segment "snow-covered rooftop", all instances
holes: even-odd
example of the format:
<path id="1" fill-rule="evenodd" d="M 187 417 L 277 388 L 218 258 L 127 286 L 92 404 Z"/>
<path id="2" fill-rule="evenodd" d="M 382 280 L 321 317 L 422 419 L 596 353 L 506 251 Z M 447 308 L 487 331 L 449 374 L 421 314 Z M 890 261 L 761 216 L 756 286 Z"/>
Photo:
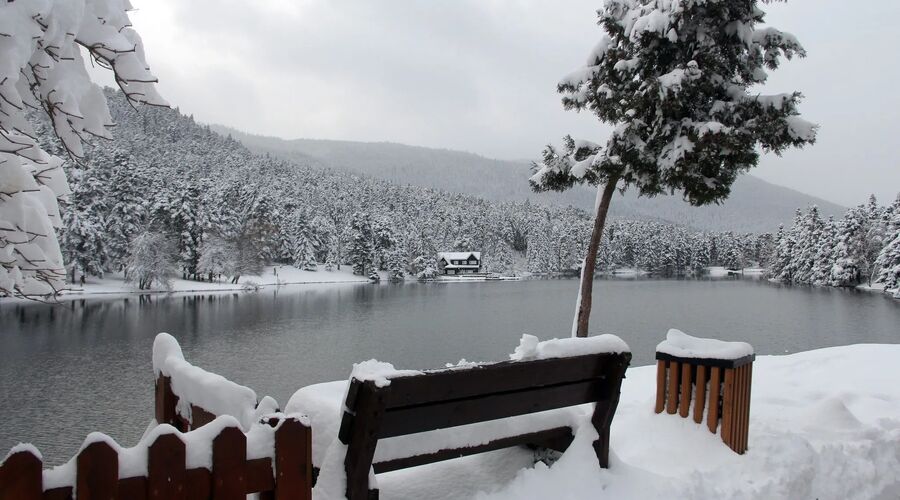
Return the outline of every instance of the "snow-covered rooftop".
<path id="1" fill-rule="evenodd" d="M 467 260 L 471 257 L 474 256 L 477 260 L 481 261 L 481 252 L 438 252 L 438 258 L 446 259 L 448 263 L 452 260 Z"/>

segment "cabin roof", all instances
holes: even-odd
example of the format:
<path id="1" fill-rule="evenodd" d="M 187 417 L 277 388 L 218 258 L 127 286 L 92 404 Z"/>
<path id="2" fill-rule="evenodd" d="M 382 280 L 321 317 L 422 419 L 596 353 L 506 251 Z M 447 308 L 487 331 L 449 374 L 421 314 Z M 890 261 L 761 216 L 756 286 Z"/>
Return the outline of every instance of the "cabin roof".
<path id="1" fill-rule="evenodd" d="M 481 260 L 481 252 L 438 252 L 438 258 L 446 259 L 448 263 L 452 260 L 468 260 L 472 256 L 480 262 Z"/>

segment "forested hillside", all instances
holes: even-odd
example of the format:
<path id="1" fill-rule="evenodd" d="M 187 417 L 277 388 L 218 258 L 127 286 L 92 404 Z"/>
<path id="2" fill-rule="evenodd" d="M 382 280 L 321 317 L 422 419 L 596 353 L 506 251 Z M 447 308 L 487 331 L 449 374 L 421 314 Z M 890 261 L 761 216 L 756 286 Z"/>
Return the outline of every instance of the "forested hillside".
<path id="1" fill-rule="evenodd" d="M 592 220 L 583 210 L 528 203 L 493 203 L 471 196 L 397 184 L 302 162 L 292 162 L 252 153 L 237 141 L 217 134 L 174 109 L 154 108 L 135 110 L 117 92 L 107 91 L 115 127 L 115 141 L 97 139 L 88 147 L 85 164 L 68 164 L 67 171 L 73 192 L 64 208 L 65 229 L 60 236 L 72 280 L 84 273 L 96 275 L 119 270 L 142 287 L 176 274 L 190 278 L 237 277 L 256 273 L 264 263 L 279 262 L 309 269 L 347 265 L 363 276 L 375 269 L 386 270 L 395 278 L 431 273 L 437 250 L 470 249 L 481 250 L 487 271 L 510 271 L 515 260 L 532 272 L 565 272 L 578 268 Z M 720 263 L 734 267 L 766 259 L 770 238 L 724 233 L 698 233 L 681 227 L 646 221 L 619 220 L 609 226 L 598 269 L 636 268 L 667 275 L 683 273 Z M 45 123 L 37 125 L 49 149 L 59 150 Z"/>
<path id="2" fill-rule="evenodd" d="M 212 125 L 213 129 L 231 135 L 256 152 L 269 153 L 284 159 L 316 164 L 397 182 L 468 194 L 495 201 L 530 201 L 548 204 L 571 205 L 588 211 L 593 207 L 596 191 L 587 187 L 579 187 L 564 193 L 532 193 L 526 180 L 531 176 L 529 162 L 495 160 L 464 152 L 409 146 L 399 144 L 305 139 L 289 140 L 246 134 L 233 129 Z M 790 224 L 795 208 L 816 205 L 823 214 L 839 216 L 845 209 L 835 204 L 746 175 L 737 180 L 731 195 L 721 206 L 692 207 L 677 196 L 661 196 L 654 198 L 639 198 L 632 191 L 615 197 L 611 205 L 611 216 L 619 218 L 661 220 L 689 226 L 700 230 L 761 232 L 775 231 L 779 224 Z"/>

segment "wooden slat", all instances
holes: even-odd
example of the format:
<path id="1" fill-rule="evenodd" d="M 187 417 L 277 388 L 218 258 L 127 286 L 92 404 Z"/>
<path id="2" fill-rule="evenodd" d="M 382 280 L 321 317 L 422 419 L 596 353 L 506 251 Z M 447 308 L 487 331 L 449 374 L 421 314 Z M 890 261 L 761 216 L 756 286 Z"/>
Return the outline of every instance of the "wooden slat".
<path id="1" fill-rule="evenodd" d="M 595 379 L 576 383 L 481 397 L 420 406 L 389 409 L 386 413 L 378 434 L 378 438 L 383 438 L 463 425 L 582 404 L 597 401 L 597 395 L 616 381 Z"/>
<path id="2" fill-rule="evenodd" d="M 667 405 L 666 410 L 668 414 L 675 414 L 677 410 L 679 369 L 679 363 L 672 361 L 668 361 L 668 372 Z"/>
<path id="3" fill-rule="evenodd" d="M 691 379 L 691 365 L 683 362 L 681 372 L 680 394 L 679 409 L 679 413 L 682 418 L 686 418 L 689 413 L 692 390 Z"/>
<path id="4" fill-rule="evenodd" d="M 748 386 L 748 365 L 741 366 L 741 411 L 740 420 L 741 424 L 738 445 L 741 454 L 745 452 L 747 429 L 748 422 L 747 415 L 747 396 L 749 387 Z"/>
<path id="5" fill-rule="evenodd" d="M 162 434 L 148 447 L 148 464 L 147 495 L 150 500 L 187 500 L 186 459 L 185 443 L 176 434 Z"/>
<path id="6" fill-rule="evenodd" d="M 660 359 L 657 363 L 657 379 L 655 413 L 661 413 L 665 407 L 666 387 L 666 361 Z"/>
<path id="7" fill-rule="evenodd" d="M 211 471 L 205 468 L 195 468 L 186 470 L 187 492 L 187 498 L 192 499 L 207 499 L 211 497 L 212 493 L 212 475 Z"/>
<path id="8" fill-rule="evenodd" d="M 275 489 L 276 485 L 272 464 L 272 459 L 267 457 L 250 460 L 246 461 L 246 489 L 245 494 L 272 491 Z"/>
<path id="9" fill-rule="evenodd" d="M 545 443 L 564 441 L 570 443 L 573 439 L 571 428 L 561 427 L 548 430 L 494 440 L 482 445 L 452 449 L 445 449 L 432 453 L 374 463 L 374 469 L 376 473 L 381 473 L 438 462 L 520 445 L 536 445 L 541 446 Z"/>
<path id="10" fill-rule="evenodd" d="M 0 500 L 39 500 L 42 496 L 42 461 L 30 451 L 21 451 L 9 456 L 0 466 Z"/>
<path id="11" fill-rule="evenodd" d="M 238 427 L 225 427 L 213 441 L 212 499 L 217 500 L 244 500 L 246 496 L 246 437 Z"/>
<path id="12" fill-rule="evenodd" d="M 146 500 L 148 493 L 148 482 L 146 477 L 139 476 L 120 479 L 118 482 L 117 500 Z"/>
<path id="13" fill-rule="evenodd" d="M 311 429 L 295 419 L 289 418 L 282 422 L 275 433 L 275 451 L 277 476 L 275 487 L 275 500 L 311 500 L 312 494 Z"/>
<path id="14" fill-rule="evenodd" d="M 693 416 L 693 420 L 698 424 L 702 422 L 704 409 L 706 402 L 706 387 L 707 381 L 706 377 L 707 367 L 701 365 L 696 367 L 697 375 L 695 385 Z"/>
<path id="15" fill-rule="evenodd" d="M 744 367 L 742 366 L 734 369 L 734 416 L 731 427 L 731 445 L 733 450 L 740 455 L 741 452 L 741 435 L 742 411 L 744 408 L 743 400 L 744 372 Z"/>
<path id="16" fill-rule="evenodd" d="M 707 409 L 707 420 L 708 428 L 712 433 L 716 433 L 718 426 L 720 414 L 720 410 L 719 405 L 721 388 L 720 384 L 721 378 L 721 368 L 717 367 L 712 367 L 710 376 L 709 395 L 709 401 Z"/>
<path id="17" fill-rule="evenodd" d="M 424 404 L 437 401 L 444 401 L 478 396 L 588 380 L 600 377 L 609 363 L 623 363 L 627 365 L 631 358 L 631 353 L 613 354 L 606 353 L 573 357 L 530 361 L 524 362 L 509 361 L 460 370 L 446 370 L 405 377 L 391 379 L 390 390 L 385 399 L 386 408 Z"/>
<path id="18" fill-rule="evenodd" d="M 372 465 L 384 408 L 384 397 L 385 391 L 376 389 L 375 384 L 371 381 L 362 383 L 355 379 L 351 381 L 351 390 L 353 384 L 357 384 L 355 401 L 355 405 L 344 412 L 339 437 L 340 441 L 348 446 L 345 461 L 345 469 L 347 484 L 346 496 L 348 500 L 369 500 L 371 494 L 378 495 L 369 491 L 369 473 Z"/>
<path id="19" fill-rule="evenodd" d="M 747 385 L 746 404 L 747 426 L 747 434 L 745 438 L 744 447 L 745 450 L 749 449 L 749 433 L 750 411 L 752 396 L 752 379 L 753 363 L 747 365 Z"/>
<path id="20" fill-rule="evenodd" d="M 732 430 L 734 414 L 734 379 L 735 373 L 734 369 L 724 369 L 724 376 L 723 400 L 722 405 L 722 426 L 721 435 L 722 439 L 728 446 L 733 447 L 733 437 Z"/>
<path id="21" fill-rule="evenodd" d="M 76 460 L 76 488 L 78 500 L 114 500 L 117 496 L 118 472 L 118 454 L 107 442 L 99 441 L 90 444 L 79 453 Z"/>

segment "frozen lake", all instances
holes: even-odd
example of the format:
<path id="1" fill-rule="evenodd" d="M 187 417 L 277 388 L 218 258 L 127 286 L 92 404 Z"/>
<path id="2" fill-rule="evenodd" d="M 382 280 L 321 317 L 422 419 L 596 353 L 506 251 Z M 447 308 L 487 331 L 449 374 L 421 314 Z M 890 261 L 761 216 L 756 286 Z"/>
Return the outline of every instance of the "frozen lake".
<path id="1" fill-rule="evenodd" d="M 124 445 L 134 444 L 152 417 L 151 347 L 155 334 L 163 330 L 179 338 L 187 360 L 254 389 L 259 396 L 271 395 L 284 405 L 295 389 L 311 383 L 346 378 L 354 361 L 376 358 L 402 368 L 436 368 L 463 358 L 473 361 L 506 359 L 524 332 L 547 338 L 568 336 L 577 288 L 576 280 L 532 280 L 517 282 L 381 285 L 326 285 L 268 288 L 258 293 L 197 296 L 135 296 L 71 301 L 60 305 L 0 304 L 0 456 L 19 441 L 33 442 L 41 449 L 47 463 L 59 463 L 74 454 L 87 433 L 97 430 L 108 433 Z M 727 279 L 720 280 L 600 280 L 596 283 L 592 332 L 617 334 L 632 346 L 635 366 L 652 363 L 654 348 L 669 328 L 679 328 L 691 334 L 752 342 L 759 354 L 777 354 L 852 343 L 900 343 L 900 302 L 878 294 L 844 290 L 778 286 L 763 281 Z"/>

